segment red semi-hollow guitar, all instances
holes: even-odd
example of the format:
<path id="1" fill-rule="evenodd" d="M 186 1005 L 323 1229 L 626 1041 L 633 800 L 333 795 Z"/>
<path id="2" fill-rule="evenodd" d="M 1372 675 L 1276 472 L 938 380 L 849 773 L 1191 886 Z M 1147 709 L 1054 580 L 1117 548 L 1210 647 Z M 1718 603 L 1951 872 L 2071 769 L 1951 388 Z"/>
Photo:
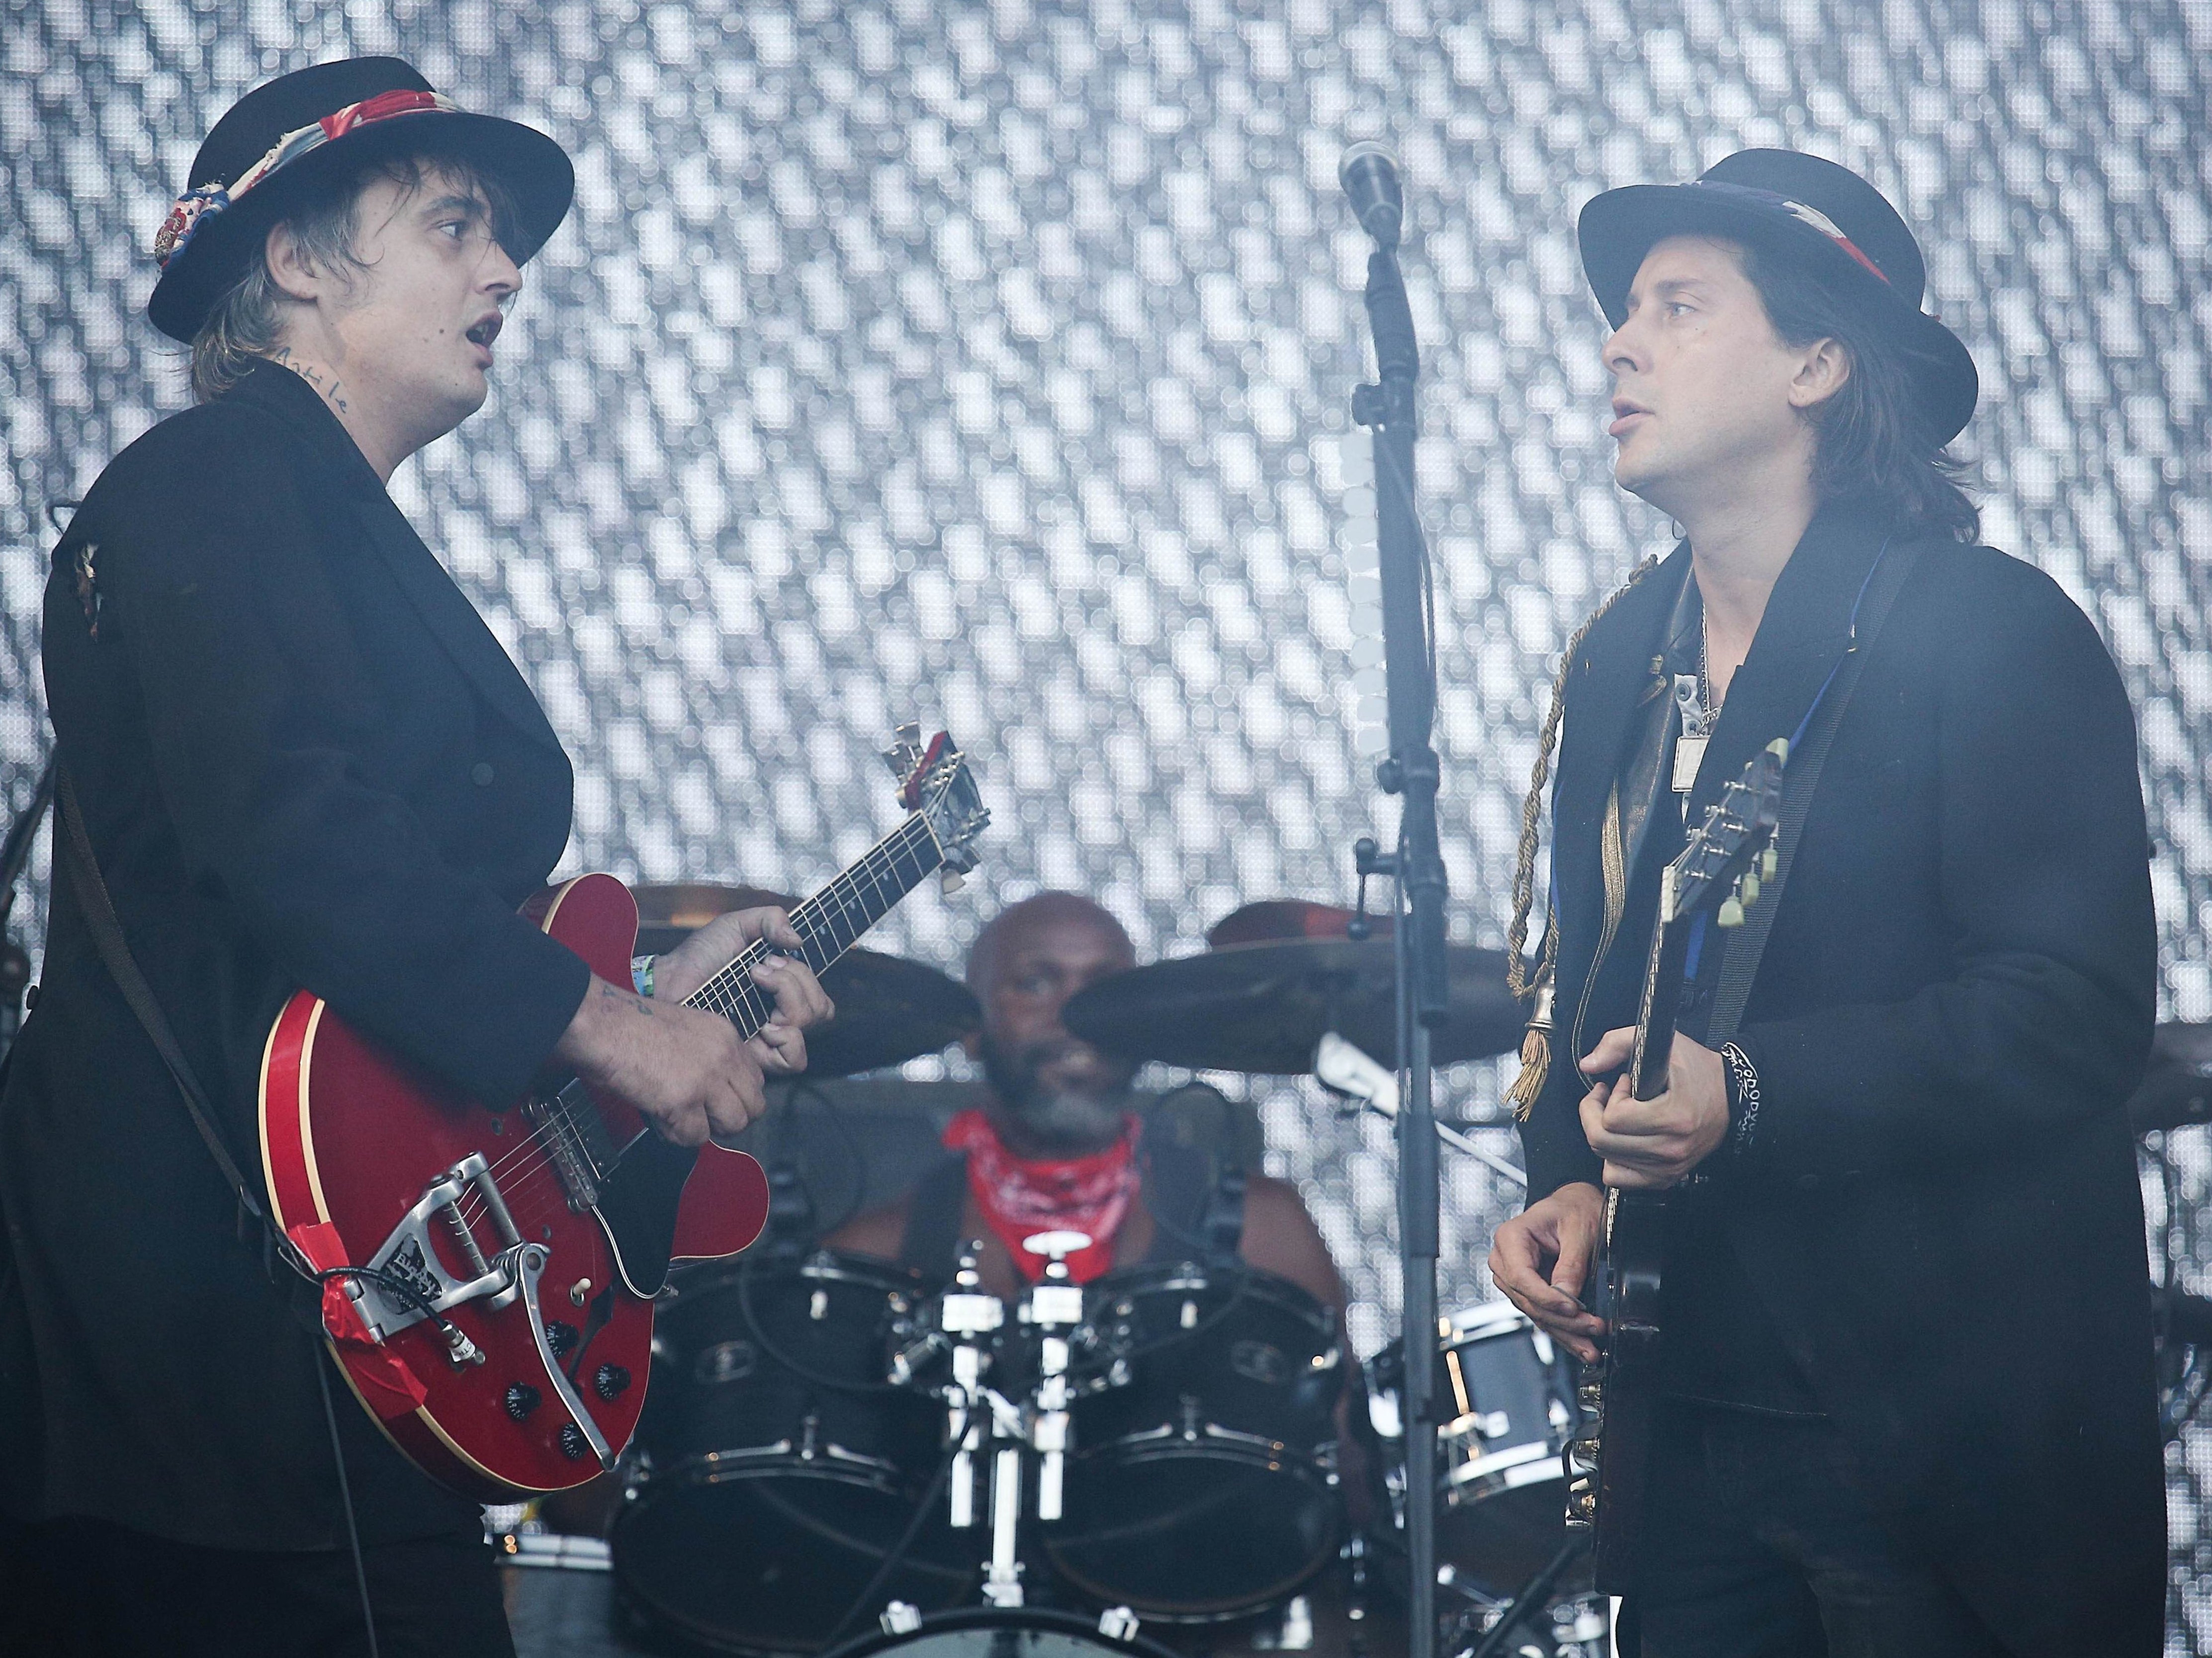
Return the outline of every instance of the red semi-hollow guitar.
<path id="1" fill-rule="evenodd" d="M 331 1346 L 354 1390 L 401 1449 L 433 1477 L 480 1501 L 573 1487 L 611 1467 L 635 1430 L 649 1371 L 653 1300 L 675 1261 L 737 1254 L 759 1236 L 768 1212 L 768 1182 L 753 1158 L 710 1144 L 696 1152 L 661 1139 L 631 1107 L 572 1079 L 491 1106 L 446 1086 L 352 1030 L 324 1001 L 302 990 L 283 1009 L 266 1041 L 258 1102 L 264 1166 L 276 1224 L 324 1279 L 323 1315 Z M 950 884 L 975 863 L 971 843 L 988 819 L 963 756 L 940 734 L 924 750 L 910 726 L 886 756 L 902 779 L 907 822 L 792 914 L 808 966 L 822 970 L 928 874 L 942 869 Z M 540 895 L 524 911 L 609 981 L 628 984 L 638 914 L 629 890 L 610 875 L 586 875 Z M 774 1005 L 750 974 L 769 947 L 755 943 L 687 1000 L 756 1033 Z"/>

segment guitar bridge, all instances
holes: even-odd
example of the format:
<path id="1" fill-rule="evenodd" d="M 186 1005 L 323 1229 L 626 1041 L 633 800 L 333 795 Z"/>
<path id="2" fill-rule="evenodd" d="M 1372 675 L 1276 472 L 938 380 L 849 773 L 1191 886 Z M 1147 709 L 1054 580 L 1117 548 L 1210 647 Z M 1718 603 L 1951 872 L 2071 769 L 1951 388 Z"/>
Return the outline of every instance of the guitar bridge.
<path id="1" fill-rule="evenodd" d="M 380 1341 L 428 1317 L 422 1304 L 377 1282 L 378 1276 L 405 1284 L 431 1311 L 441 1314 L 465 1303 L 483 1301 L 490 1311 L 512 1304 L 521 1291 L 518 1254 L 522 1241 L 482 1152 L 465 1157 L 429 1185 L 367 1264 L 372 1276 L 350 1276 L 347 1285 L 371 1334 Z M 467 1265 L 470 1275 L 459 1277 L 447 1268 L 433 1241 L 433 1230 L 442 1228 Z M 488 1257 L 462 1205 L 471 1196 L 480 1204 L 480 1219 L 488 1223 L 498 1243 Z M 483 1363 L 483 1354 L 470 1344 L 454 1347 L 454 1363 Z"/>
<path id="2" fill-rule="evenodd" d="M 596 1206 L 605 1171 L 614 1163 L 613 1148 L 607 1142 L 604 1124 L 584 1083 L 574 1079 L 549 1099 L 532 1097 L 523 1107 L 540 1144 L 544 1147 L 562 1186 L 571 1211 L 581 1214 Z"/>

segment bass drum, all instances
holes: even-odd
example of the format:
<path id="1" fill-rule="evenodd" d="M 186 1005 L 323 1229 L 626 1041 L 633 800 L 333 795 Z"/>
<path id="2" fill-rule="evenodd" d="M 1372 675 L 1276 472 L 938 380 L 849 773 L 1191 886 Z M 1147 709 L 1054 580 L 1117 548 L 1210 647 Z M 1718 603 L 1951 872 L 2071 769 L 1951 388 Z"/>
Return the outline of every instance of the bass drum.
<path id="1" fill-rule="evenodd" d="M 890 1354 L 907 1340 L 930 1286 L 888 1264 L 820 1251 L 803 1260 L 764 1259 L 714 1265 L 685 1275 L 657 1315 L 654 1380 L 637 1439 L 641 1452 L 611 1539 L 623 1619 L 641 1633 L 666 1633 L 715 1650 L 751 1655 L 811 1652 L 821 1647 L 905 1529 L 940 1460 L 945 1412 L 933 1399 L 887 1383 Z M 941 1518 L 929 1518 L 882 1594 L 932 1609 L 962 1600 L 975 1581 L 975 1548 L 961 1548 Z"/>
<path id="2" fill-rule="evenodd" d="M 1170 1649 L 1135 1632 L 1117 1638 L 1101 1632 L 1099 1619 L 1043 1609 L 981 1607 L 944 1612 L 921 1619 L 917 1627 L 900 1633 L 873 1633 L 843 1645 L 824 1658 L 1177 1658 Z"/>
<path id="3" fill-rule="evenodd" d="M 1101 1606 L 1127 1605 L 1152 1620 L 1206 1624 L 1239 1619 L 1282 1601 L 1322 1570 L 1340 1548 L 1345 1511 L 1335 1467 L 1337 1405 L 1346 1374 L 1332 1314 L 1298 1286 L 1249 1267 L 1152 1264 L 1109 1273 L 1090 1284 L 1073 1363 L 1081 1392 L 1071 1410 L 1074 1450 L 1066 1470 L 1064 1519 L 1040 1528 L 1046 1556 L 1059 1576 Z"/>

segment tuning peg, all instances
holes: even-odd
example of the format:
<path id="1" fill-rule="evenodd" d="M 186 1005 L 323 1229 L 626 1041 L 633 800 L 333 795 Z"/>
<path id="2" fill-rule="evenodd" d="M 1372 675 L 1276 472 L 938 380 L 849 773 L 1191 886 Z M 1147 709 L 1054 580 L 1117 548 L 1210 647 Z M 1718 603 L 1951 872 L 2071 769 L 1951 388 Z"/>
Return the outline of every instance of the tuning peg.
<path id="1" fill-rule="evenodd" d="M 1756 903 L 1761 890 L 1760 878 L 1755 872 L 1747 872 L 1739 880 L 1736 886 L 1736 896 L 1746 908 Z"/>
<path id="2" fill-rule="evenodd" d="M 1730 929 L 1741 926 L 1745 919 L 1743 905 L 1732 895 L 1721 903 L 1716 919 L 1717 925 L 1723 929 Z"/>
<path id="3" fill-rule="evenodd" d="M 904 780 L 912 771 L 921 756 L 919 725 L 914 722 L 903 722 L 895 727 L 893 744 L 880 752 L 893 776 Z"/>
<path id="4" fill-rule="evenodd" d="M 1759 870 L 1764 878 L 1770 881 L 1775 878 L 1778 871 L 1778 849 L 1771 843 L 1762 850 L 1759 860 Z"/>

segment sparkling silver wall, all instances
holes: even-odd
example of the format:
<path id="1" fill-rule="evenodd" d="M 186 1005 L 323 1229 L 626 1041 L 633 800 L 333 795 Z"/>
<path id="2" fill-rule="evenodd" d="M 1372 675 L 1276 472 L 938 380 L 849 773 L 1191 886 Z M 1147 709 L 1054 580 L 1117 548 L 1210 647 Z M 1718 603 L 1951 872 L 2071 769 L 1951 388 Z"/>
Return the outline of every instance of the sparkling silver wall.
<path id="1" fill-rule="evenodd" d="M 1863 168 L 1903 205 L 1929 244 L 1934 304 L 1971 343 L 1988 389 L 1965 446 L 1984 482 L 1989 539 L 2050 569 L 2098 622 L 2135 695 L 2154 831 L 2167 1014 L 2212 1019 L 2212 832 L 2203 778 L 2212 751 L 2212 491 L 2205 476 L 2211 0 L 1422 0 L 1049 3 L 1048 0 L 651 4 L 20 0 L 0 11 L 0 780 L 21 800 L 42 750 L 35 637 L 49 504 L 76 495 L 115 450 L 185 398 L 179 355 L 143 321 L 150 239 L 208 122 L 268 74 L 352 52 L 398 52 L 467 103 L 539 123 L 578 158 L 577 211 L 532 269 L 487 411 L 402 473 L 397 494 L 527 669 L 578 764 L 574 867 L 808 886 L 857 852 L 896 816 L 870 751 L 895 718 L 942 720 L 982 759 L 1000 822 L 980 886 L 951 903 L 924 896 L 886 924 L 887 945 L 951 965 L 992 906 L 1048 884 L 1093 891 L 1125 918 L 1146 954 L 1183 951 L 1237 902 L 1284 893 L 1346 900 L 1351 840 L 1389 819 L 1366 776 L 1340 436 L 1363 358 L 1363 240 L 1346 221 L 1333 172 L 1346 138 L 1392 137 L 1413 185 L 1407 262 L 1429 364 L 1419 468 L 1438 568 L 1446 836 L 1459 935 L 1497 944 L 1540 706 L 1564 635 L 1666 528 L 1608 483 L 1598 325 L 1573 253 L 1574 210 L 1601 187 L 1685 175 L 1746 144 L 1802 146 Z M 1395 1320 L 1389 1138 L 1286 1086 L 1260 1094 L 1274 1167 L 1302 1182 L 1355 1288 L 1355 1339 L 1371 1351 Z M 2173 1453 L 2177 1651 L 2212 1649 L 2200 1491 L 2212 1489 L 2212 1434 Z M 2171 1136 L 2174 1201 L 2148 1187 L 2188 1282 L 2212 1276 L 2212 1157 L 2196 1129 Z M 1449 1171 L 1448 1301 L 1487 1293 L 1477 1258 L 1506 1194 L 1465 1163 Z M 1452 1072 L 1447 1102 L 1480 1110 L 1495 1098 L 1494 1066 Z M 18 922 L 35 944 L 45 855 Z"/>

